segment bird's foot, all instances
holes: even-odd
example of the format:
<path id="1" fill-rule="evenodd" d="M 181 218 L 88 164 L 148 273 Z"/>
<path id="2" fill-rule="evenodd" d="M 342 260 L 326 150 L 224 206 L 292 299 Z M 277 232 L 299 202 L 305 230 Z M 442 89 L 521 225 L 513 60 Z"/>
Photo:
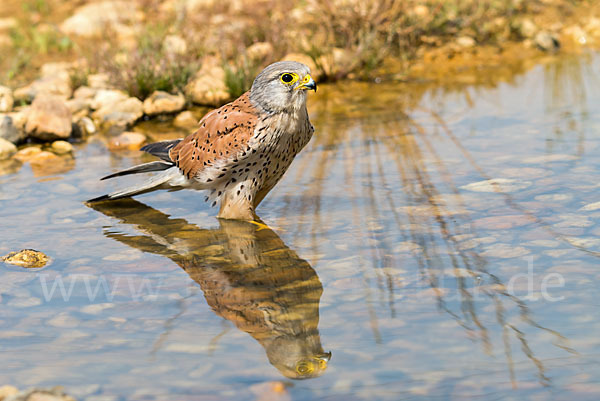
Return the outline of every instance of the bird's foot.
<path id="1" fill-rule="evenodd" d="M 264 229 L 268 229 L 271 230 L 271 228 L 265 224 L 261 222 L 254 220 L 249 220 L 249 223 L 256 225 L 258 227 L 257 231 L 260 231 Z"/>

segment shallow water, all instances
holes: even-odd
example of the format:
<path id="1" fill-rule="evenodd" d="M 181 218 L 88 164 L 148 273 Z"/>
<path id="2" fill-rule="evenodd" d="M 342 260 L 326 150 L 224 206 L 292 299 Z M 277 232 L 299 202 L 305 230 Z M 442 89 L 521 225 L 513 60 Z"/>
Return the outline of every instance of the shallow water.
<path id="1" fill-rule="evenodd" d="M 123 185 L 128 181 L 98 182 L 98 177 L 148 158 L 137 152 L 110 153 L 101 135 L 77 146 L 74 158 L 55 171 L 3 164 L 0 179 L 0 254 L 28 247 L 45 251 L 53 263 L 38 272 L 0 264 L 0 352 L 0 381 L 21 387 L 63 385 L 69 393 L 86 400 L 304 400 L 597 399 L 600 394 L 599 232 L 600 196 L 598 147 L 600 143 L 600 55 L 553 59 L 505 82 L 486 81 L 484 86 L 438 87 L 427 84 L 358 84 L 323 85 L 308 106 L 317 134 L 257 211 L 271 230 L 244 223 L 218 221 L 200 193 L 185 191 L 147 194 L 134 199 L 87 207 L 82 201 Z M 138 128 L 158 140 L 182 135 L 167 124 L 147 123 Z"/>

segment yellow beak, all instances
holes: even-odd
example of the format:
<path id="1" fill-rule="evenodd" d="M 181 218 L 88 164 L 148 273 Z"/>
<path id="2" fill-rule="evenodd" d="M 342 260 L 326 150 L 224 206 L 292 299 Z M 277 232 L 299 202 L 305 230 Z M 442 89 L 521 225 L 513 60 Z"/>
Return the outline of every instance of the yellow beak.
<path id="1" fill-rule="evenodd" d="M 313 78 L 308 73 L 302 80 L 296 89 L 299 90 L 314 90 L 316 93 L 317 87 L 317 85 Z"/>

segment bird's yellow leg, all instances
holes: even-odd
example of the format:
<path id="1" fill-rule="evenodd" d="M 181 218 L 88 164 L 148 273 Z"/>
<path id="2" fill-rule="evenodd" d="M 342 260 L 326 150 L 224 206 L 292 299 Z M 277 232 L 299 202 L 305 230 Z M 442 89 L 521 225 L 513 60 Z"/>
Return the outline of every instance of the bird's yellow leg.
<path id="1" fill-rule="evenodd" d="M 268 229 L 271 230 L 271 228 L 267 225 L 259 221 L 253 220 L 249 220 L 248 222 L 257 226 L 258 227 L 257 231 L 260 231 L 264 229 Z"/>

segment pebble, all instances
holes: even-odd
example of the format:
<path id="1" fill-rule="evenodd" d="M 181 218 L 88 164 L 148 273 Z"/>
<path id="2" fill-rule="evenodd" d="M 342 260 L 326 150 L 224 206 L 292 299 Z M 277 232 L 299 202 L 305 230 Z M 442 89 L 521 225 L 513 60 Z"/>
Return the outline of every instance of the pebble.
<path id="1" fill-rule="evenodd" d="M 80 325 L 80 321 L 72 315 L 70 315 L 66 312 L 62 312 L 46 322 L 51 326 L 61 328 L 74 328 Z"/>
<path id="2" fill-rule="evenodd" d="M 579 209 L 581 211 L 594 211 L 600 209 L 600 202 L 594 202 L 596 203 L 591 203 L 586 205 Z"/>
<path id="3" fill-rule="evenodd" d="M 551 154 L 549 155 L 545 155 L 532 157 L 524 159 L 522 163 L 531 164 L 539 164 L 557 162 L 572 161 L 579 160 L 579 157 L 573 155 L 563 154 Z"/>
<path id="4" fill-rule="evenodd" d="M 485 251 L 481 253 L 481 256 L 499 258 L 514 258 L 523 256 L 529 254 L 530 252 L 529 250 L 523 247 L 515 246 L 508 244 L 501 243 L 486 247 Z"/>
<path id="5" fill-rule="evenodd" d="M 99 303 L 97 304 L 93 304 L 84 306 L 81 310 L 81 312 L 88 314 L 98 314 L 107 309 L 109 309 L 115 307 L 115 303 Z"/>
<path id="6" fill-rule="evenodd" d="M 52 151 L 57 154 L 59 154 L 59 155 L 73 152 L 73 147 L 70 143 L 65 141 L 60 140 L 58 141 L 54 141 L 51 146 Z"/>
<path id="7" fill-rule="evenodd" d="M 124 132 L 118 136 L 111 139 L 108 144 L 108 148 L 112 151 L 127 150 L 139 150 L 143 143 L 146 141 L 146 137 L 142 134 L 135 132 Z"/>
<path id="8" fill-rule="evenodd" d="M 36 146 L 30 146 L 19 150 L 14 156 L 14 158 L 20 161 L 24 162 L 28 161 L 34 157 L 35 156 L 42 152 L 41 148 Z"/>
<path id="9" fill-rule="evenodd" d="M 524 215 L 504 215 L 500 216 L 494 216 L 477 219 L 473 221 L 473 225 L 477 228 L 481 229 L 498 230 L 508 229 L 522 226 L 533 223 L 534 221 L 532 218 Z"/>
<path id="10" fill-rule="evenodd" d="M 16 154 L 17 150 L 16 146 L 11 142 L 5 139 L 1 138 L 0 139 L 0 160 L 5 160 Z"/>
<path id="11" fill-rule="evenodd" d="M 0 387 L 0 401 L 3 400 L 8 397 L 15 395 L 19 393 L 19 391 L 16 387 L 9 385 L 4 385 Z"/>
<path id="12" fill-rule="evenodd" d="M 570 194 L 547 194 L 543 195 L 539 195 L 535 197 L 536 202 L 537 201 L 544 202 L 558 202 L 569 201 L 573 199 L 573 196 Z"/>
<path id="13" fill-rule="evenodd" d="M 459 187 L 462 189 L 475 192 L 501 192 L 508 193 L 515 192 L 529 187 L 533 184 L 529 181 L 520 181 L 515 179 L 499 178 L 491 179 L 472 183 Z"/>

